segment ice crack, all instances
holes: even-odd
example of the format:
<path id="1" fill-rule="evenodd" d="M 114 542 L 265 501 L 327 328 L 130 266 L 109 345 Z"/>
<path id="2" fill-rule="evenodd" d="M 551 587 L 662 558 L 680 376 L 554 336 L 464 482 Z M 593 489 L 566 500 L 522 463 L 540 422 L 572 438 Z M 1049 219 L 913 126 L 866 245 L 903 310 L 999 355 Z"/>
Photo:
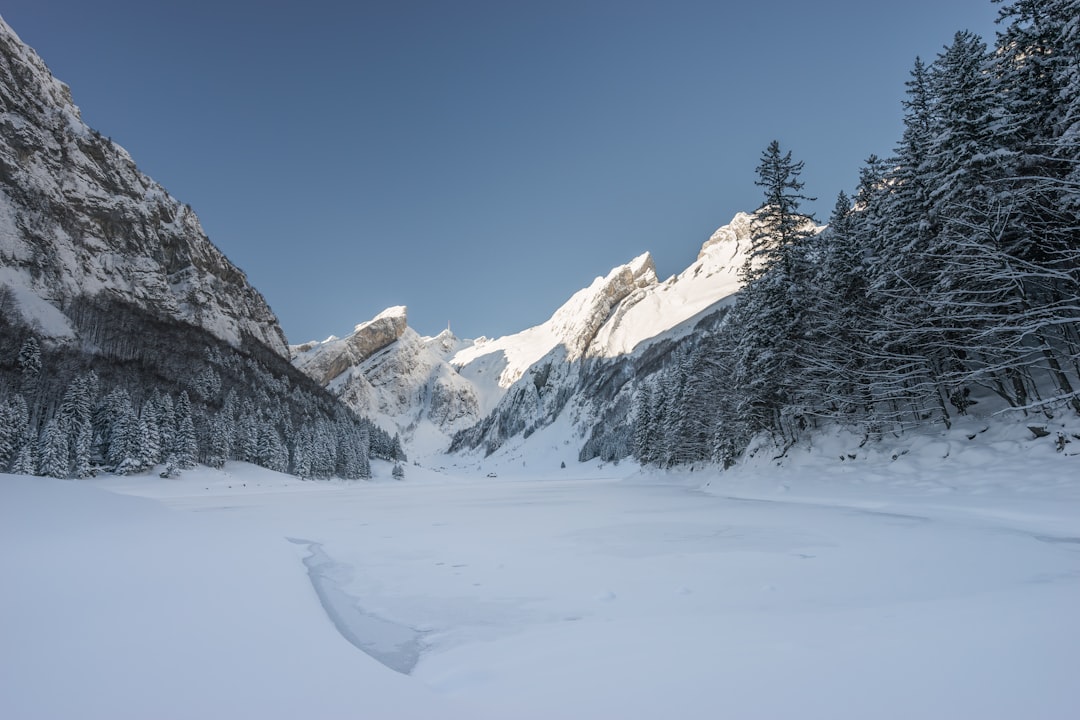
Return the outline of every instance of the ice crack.
<path id="1" fill-rule="evenodd" d="M 348 594 L 334 576 L 334 570 L 344 567 L 327 555 L 320 543 L 304 539 L 287 537 L 288 542 L 308 547 L 309 555 L 302 560 L 308 571 L 309 578 L 324 610 L 338 632 L 351 644 L 387 667 L 402 674 L 410 674 L 420 658 L 422 633 L 414 628 L 381 618 L 364 610 L 358 599 Z"/>

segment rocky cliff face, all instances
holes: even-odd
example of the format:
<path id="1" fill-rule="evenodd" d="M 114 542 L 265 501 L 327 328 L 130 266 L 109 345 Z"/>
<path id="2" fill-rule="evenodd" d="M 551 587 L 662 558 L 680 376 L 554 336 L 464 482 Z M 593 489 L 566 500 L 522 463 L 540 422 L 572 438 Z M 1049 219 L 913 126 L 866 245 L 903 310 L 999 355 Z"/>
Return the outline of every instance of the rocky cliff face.
<path id="1" fill-rule="evenodd" d="M 84 124 L 66 86 L 51 75 L 42 60 L 0 19 L 0 286 L 5 287 L 16 311 L 38 334 L 60 340 L 77 336 L 71 313 L 93 297 L 99 305 L 109 301 L 127 302 L 161 320 L 191 323 L 236 347 L 249 337 L 287 358 L 286 340 L 271 309 L 236 266 L 210 243 L 193 212 L 138 170 L 126 151 Z"/>
<path id="2" fill-rule="evenodd" d="M 740 214 L 706 240 L 695 263 L 678 275 L 660 283 L 648 252 L 616 268 L 573 295 L 543 324 L 497 339 L 459 340 L 447 331 L 434 338 L 422 338 L 406 326 L 405 308 L 392 308 L 358 327 L 351 336 L 293 347 L 294 363 L 360 412 L 382 419 L 384 426 L 395 426 L 407 442 L 423 441 L 427 452 L 443 451 L 452 441 L 452 450 L 482 449 L 491 453 L 512 439 L 529 437 L 564 416 L 573 437 L 559 438 L 558 443 L 578 450 L 618 445 L 618 439 L 598 435 L 593 427 L 619 427 L 629 414 L 633 380 L 656 370 L 677 344 L 714 320 L 739 287 L 738 273 L 749 247 L 751 216 Z"/>
<path id="3" fill-rule="evenodd" d="M 656 278 L 651 259 L 647 254 L 616 270 L 573 297 L 549 322 L 554 328 L 577 328 L 531 363 L 503 392 L 500 399 L 479 424 L 458 433 L 452 441 L 451 451 L 478 449 L 489 455 L 516 438 L 529 438 L 564 417 L 571 436 L 558 438 L 557 442 L 574 446 L 580 458 L 587 459 L 603 454 L 610 458 L 625 455 L 629 448 L 629 420 L 634 381 L 656 371 L 678 344 L 716 322 L 741 285 L 737 276 L 749 249 L 751 216 L 740 213 L 729 224 L 717 230 L 703 245 L 696 261 L 683 272 L 661 283 Z M 461 353 L 450 362 L 456 364 L 467 354 Z M 465 353 L 477 353 L 480 348 L 472 348 Z"/>
<path id="4" fill-rule="evenodd" d="M 373 418 L 385 428 L 400 434 L 413 457 L 443 451 L 452 433 L 479 420 L 479 404 L 474 386 L 445 361 L 464 344 L 447 331 L 433 338 L 424 338 L 408 327 L 406 307 L 388 308 L 371 320 L 357 325 L 351 334 L 343 338 L 332 337 L 322 342 L 311 342 L 292 347 L 294 364 L 359 413 Z"/>
<path id="5" fill-rule="evenodd" d="M 138 170 L 128 153 L 84 124 L 66 86 L 53 78 L 42 61 L 0 19 L 0 400 L 1 470 L 58 477 L 87 477 L 98 472 L 143 472 L 162 464 L 169 475 L 199 462 L 219 466 L 229 460 L 241 460 L 310 477 L 366 477 L 371 456 L 399 459 L 390 437 L 354 413 L 290 363 L 284 335 L 264 299 L 206 237 L 194 213 Z"/>
<path id="6" fill-rule="evenodd" d="M 322 385 L 328 384 L 348 369 L 358 365 L 376 353 L 400 338 L 407 326 L 407 313 L 404 305 L 387 309 L 371 320 L 357 325 L 352 333 L 343 339 L 332 337 L 322 342 L 311 342 L 290 348 L 294 364 Z"/>

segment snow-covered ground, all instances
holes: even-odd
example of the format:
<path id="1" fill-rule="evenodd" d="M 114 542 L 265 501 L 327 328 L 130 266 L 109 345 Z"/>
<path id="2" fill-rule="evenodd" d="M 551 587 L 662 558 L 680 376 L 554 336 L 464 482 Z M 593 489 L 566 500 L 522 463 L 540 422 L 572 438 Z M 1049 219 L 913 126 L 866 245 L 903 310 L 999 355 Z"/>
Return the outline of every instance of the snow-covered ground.
<path id="1" fill-rule="evenodd" d="M 854 438 L 836 436 L 789 455 L 781 468 L 762 454 L 736 472 L 639 473 L 633 466 L 577 466 L 515 475 L 508 463 L 487 478 L 488 467 L 408 468 L 405 482 L 390 481 L 387 466 L 373 482 L 305 482 L 240 464 L 166 480 L 152 476 L 75 481 L 0 476 L 0 639 L 0 718 L 719 718 L 1074 718 L 1080 705 L 1080 481 L 1080 460 L 1005 424 L 982 434 L 973 426 L 864 452 Z"/>

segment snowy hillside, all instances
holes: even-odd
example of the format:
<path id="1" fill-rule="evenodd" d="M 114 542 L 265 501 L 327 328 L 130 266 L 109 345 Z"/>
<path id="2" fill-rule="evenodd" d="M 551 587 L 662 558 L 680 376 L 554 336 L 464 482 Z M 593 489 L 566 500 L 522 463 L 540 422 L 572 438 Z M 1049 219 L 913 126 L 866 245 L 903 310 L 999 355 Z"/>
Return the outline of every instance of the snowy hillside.
<path id="1" fill-rule="evenodd" d="M 572 446 L 574 458 L 585 459 L 598 456 L 624 457 L 635 378 L 653 373 L 684 339 L 715 324 L 740 287 L 738 274 L 749 251 L 752 216 L 741 212 L 727 225 L 717 230 L 703 245 L 696 261 L 686 270 L 662 282 L 657 281 L 650 257 L 644 256 L 600 279 L 565 305 L 543 326 L 499 340 L 498 358 L 520 356 L 524 338 L 548 338 L 547 351 L 537 357 L 543 343 L 531 345 L 530 365 L 518 375 L 505 372 L 500 376 L 501 400 L 480 423 L 456 435 L 451 447 L 454 452 L 480 448 L 485 455 L 501 449 L 502 453 L 524 458 L 541 453 L 538 430 L 550 428 L 542 434 L 545 447 Z M 575 334 L 573 342 L 553 342 L 553 328 L 566 327 L 566 317 L 588 317 L 588 334 Z M 477 362 L 481 344 L 459 354 L 451 362 Z M 620 278 L 628 275 L 638 280 L 625 292 L 611 291 L 628 287 Z M 469 374 L 467 363 L 461 373 Z"/>
<path id="2" fill-rule="evenodd" d="M 0 469 L 26 474 L 85 478 L 101 472 L 132 473 L 160 465 L 170 476 L 201 463 L 216 466 L 235 458 L 304 475 L 365 477 L 370 453 L 390 455 L 392 440 L 350 411 L 289 363 L 284 333 L 263 297 L 205 235 L 194 212 L 137 169 L 128 153 L 83 122 L 67 87 L 51 75 L 43 61 L 0 19 Z"/>
<path id="3" fill-rule="evenodd" d="M 284 357 L 287 353 L 284 335 L 265 300 L 247 281 L 245 275 L 209 242 L 193 211 L 139 171 L 126 151 L 84 123 L 66 85 L 54 78 L 42 60 L 0 18 L 0 285 L 7 290 L 13 309 L 42 336 L 71 339 L 78 331 L 70 315 L 92 298 L 122 299 L 159 318 L 195 324 L 236 347 L 249 335 Z"/>
<path id="4" fill-rule="evenodd" d="M 686 270 L 662 282 L 658 281 L 652 257 L 647 253 L 597 279 L 588 287 L 577 292 L 544 323 L 515 334 L 477 342 L 454 355 L 449 361 L 478 386 L 489 386 L 483 396 L 497 401 L 525 372 L 558 347 L 565 348 L 565 361 L 572 362 L 585 357 L 614 357 L 630 353 L 647 341 L 658 339 L 704 310 L 729 297 L 740 288 L 737 273 L 744 261 L 749 241 L 751 216 L 740 212 L 729 224 L 718 229 L 702 247 L 697 260 Z M 495 405 L 484 405 L 484 411 L 490 411 Z"/>
<path id="5" fill-rule="evenodd" d="M 400 432 L 407 446 L 422 456 L 445 450 L 453 435 L 497 411 L 512 387 L 535 385 L 536 374 L 542 367 L 546 386 L 563 388 L 552 394 L 562 402 L 557 409 L 548 408 L 525 421 L 535 425 L 544 416 L 556 417 L 574 389 L 584 362 L 598 359 L 615 361 L 633 353 L 642 354 L 652 343 L 675 340 L 693 331 L 699 318 L 722 307 L 739 287 L 738 273 L 748 249 L 751 216 L 741 213 L 706 240 L 695 262 L 683 272 L 660 283 L 651 256 L 647 253 L 617 267 L 573 295 L 546 322 L 514 334 L 492 339 L 460 340 L 447 331 L 433 338 L 421 338 L 407 326 L 405 307 L 389 308 L 371 320 L 358 325 L 350 335 L 291 347 L 294 364 L 359 411 L 380 419 L 384 427 Z M 581 429 L 571 421 L 567 437 L 580 446 Z M 577 402 L 588 404 L 592 399 L 582 396 Z"/>
<path id="6" fill-rule="evenodd" d="M 408 453 L 414 456 L 426 456 L 445 450 L 450 434 L 475 422 L 479 417 L 479 406 L 475 388 L 445 361 L 468 342 L 460 341 L 447 330 L 432 338 L 421 337 L 407 325 L 407 308 L 398 306 L 387 309 L 371 320 L 357 325 L 352 333 L 343 338 L 332 337 L 322 342 L 311 342 L 291 347 L 294 364 L 359 413 L 372 418 L 387 431 L 400 434 Z"/>

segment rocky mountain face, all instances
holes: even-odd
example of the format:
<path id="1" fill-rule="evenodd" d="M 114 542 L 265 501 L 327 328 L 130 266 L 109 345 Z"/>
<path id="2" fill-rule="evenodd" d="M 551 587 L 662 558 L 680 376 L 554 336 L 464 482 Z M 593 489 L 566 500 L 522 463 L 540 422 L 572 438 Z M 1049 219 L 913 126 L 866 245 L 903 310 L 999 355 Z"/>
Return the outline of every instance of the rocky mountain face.
<path id="1" fill-rule="evenodd" d="M 356 411 L 375 419 L 385 428 L 401 434 L 413 455 L 445 450 L 450 433 L 477 422 L 480 410 L 476 391 L 472 384 L 446 362 L 463 344 L 447 330 L 434 338 L 424 338 L 407 326 L 407 309 L 399 306 L 387 309 L 371 320 L 357 325 L 352 333 L 343 338 L 331 337 L 324 341 L 292 346 L 293 363 Z"/>
<path id="2" fill-rule="evenodd" d="M 525 439 L 556 425 L 561 429 L 546 442 L 576 448 L 576 459 L 618 459 L 629 454 L 631 405 L 635 384 L 660 369 L 674 350 L 718 322 L 740 286 L 738 274 L 748 252 L 752 217 L 741 212 L 727 225 L 717 230 L 703 245 L 696 261 L 683 272 L 659 283 L 647 255 L 617 269 L 579 295 L 596 299 L 564 305 L 553 318 L 572 314 L 573 307 L 588 308 L 583 315 L 588 332 L 578 336 L 576 344 L 562 342 L 549 350 L 508 386 L 497 404 L 481 422 L 454 435 L 450 451 L 482 450 L 486 454 L 497 452 L 515 438 Z M 638 279 L 628 284 L 627 276 Z"/>
<path id="3" fill-rule="evenodd" d="M 9 306 L 40 335 L 59 341 L 79 337 L 77 313 L 119 300 L 162 320 L 183 322 L 200 327 L 234 347 L 249 338 L 287 358 L 287 345 L 277 320 L 260 293 L 249 284 L 244 274 L 210 243 L 193 211 L 139 171 L 126 151 L 84 123 L 66 85 L 54 78 L 42 60 L 0 19 L 0 285 L 6 288 Z"/>
<path id="4" fill-rule="evenodd" d="M 704 243 L 697 260 L 685 272 L 661 282 L 648 252 L 616 268 L 573 295 L 546 322 L 512 335 L 493 339 L 459 340 L 447 331 L 433 338 L 422 338 L 408 327 L 405 308 L 391 308 L 357 327 L 351 335 L 292 347 L 293 363 L 354 408 L 400 431 L 412 454 L 481 449 L 491 454 L 515 438 L 526 438 L 562 419 L 564 435 L 552 441 L 575 449 L 571 456 L 595 456 L 602 447 L 606 454 L 617 454 L 635 378 L 653 373 L 676 346 L 716 319 L 740 284 L 737 275 L 748 249 L 751 217 L 741 213 Z"/>
<path id="5" fill-rule="evenodd" d="M 83 122 L 67 87 L 52 76 L 42 60 L 0 19 L 0 471 L 79 478 L 102 472 L 143 472 L 164 464 L 167 476 L 200 462 L 216 466 L 237 459 L 308 477 L 363 477 L 370 474 L 369 457 L 401 459 L 390 437 L 351 410 L 290 363 L 284 334 L 263 297 L 208 239 L 193 211 L 141 172 L 124 150 Z"/>

